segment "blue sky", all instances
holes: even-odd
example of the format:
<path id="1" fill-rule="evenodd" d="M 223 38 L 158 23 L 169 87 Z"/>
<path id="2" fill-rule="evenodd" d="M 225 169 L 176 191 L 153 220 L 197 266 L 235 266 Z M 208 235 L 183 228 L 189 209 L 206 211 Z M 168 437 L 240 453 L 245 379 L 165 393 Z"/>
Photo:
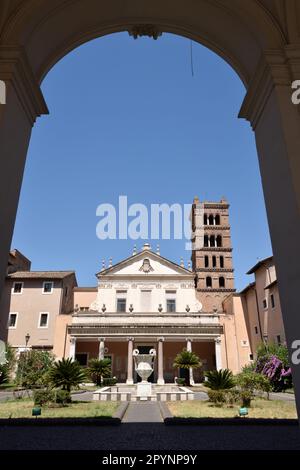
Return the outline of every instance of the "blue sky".
<path id="1" fill-rule="evenodd" d="M 79 285 L 95 285 L 95 273 L 100 270 L 102 259 L 111 257 L 116 262 L 130 255 L 135 242 L 131 240 L 99 240 L 96 236 L 96 207 L 102 203 L 118 204 L 118 195 L 127 195 L 129 203 L 142 203 L 150 207 L 151 203 L 191 203 L 195 194 L 202 200 L 219 200 L 224 195 L 231 204 L 230 213 L 237 290 L 252 280 L 244 274 L 258 259 L 270 255 L 271 249 L 253 132 L 247 122 L 236 118 L 245 93 L 242 82 L 229 65 L 212 52 L 197 43 L 193 43 L 194 77 L 191 72 L 190 53 L 190 40 L 167 33 L 157 40 L 142 38 L 135 40 L 126 33 L 117 33 L 85 44 L 63 58 L 47 75 L 42 85 L 43 92 L 51 114 L 39 119 L 34 128 L 29 150 L 12 246 L 19 249 L 32 260 L 32 270 L 75 269 Z M 178 263 L 182 255 L 186 264 L 191 254 L 185 250 L 185 240 L 160 240 L 161 254 Z M 136 246 L 141 247 L 144 241 L 139 239 Z"/>

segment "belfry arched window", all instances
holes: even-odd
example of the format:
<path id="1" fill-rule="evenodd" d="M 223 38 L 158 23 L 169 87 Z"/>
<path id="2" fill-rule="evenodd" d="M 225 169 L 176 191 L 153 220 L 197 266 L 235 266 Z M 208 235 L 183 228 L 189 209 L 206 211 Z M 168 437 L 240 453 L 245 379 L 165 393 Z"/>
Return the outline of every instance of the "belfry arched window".
<path id="1" fill-rule="evenodd" d="M 223 276 L 219 277 L 219 286 L 220 288 L 224 288 L 225 286 L 225 280 Z"/>
<path id="2" fill-rule="evenodd" d="M 216 246 L 218 247 L 222 247 L 222 237 L 223 236 L 219 235 L 216 237 Z"/>
<path id="3" fill-rule="evenodd" d="M 208 268 L 209 266 L 209 258 L 206 254 L 205 259 L 205 268 Z"/>
<path id="4" fill-rule="evenodd" d="M 211 288 L 212 286 L 212 279 L 209 275 L 207 278 L 206 276 L 206 286 L 207 288 Z"/>

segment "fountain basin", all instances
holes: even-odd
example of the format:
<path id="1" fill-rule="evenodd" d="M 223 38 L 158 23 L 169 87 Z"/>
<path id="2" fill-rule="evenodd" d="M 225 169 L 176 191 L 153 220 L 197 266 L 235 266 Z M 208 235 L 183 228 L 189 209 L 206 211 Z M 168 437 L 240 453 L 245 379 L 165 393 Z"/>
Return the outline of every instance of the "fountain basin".
<path id="1" fill-rule="evenodd" d="M 98 390 L 93 393 L 93 400 L 106 401 L 156 401 L 179 401 L 194 400 L 194 392 L 185 387 L 172 384 L 160 385 L 152 384 L 151 395 L 142 395 L 138 393 L 138 385 L 140 384 L 130 386 L 120 384 L 120 385 L 104 387 Z"/>

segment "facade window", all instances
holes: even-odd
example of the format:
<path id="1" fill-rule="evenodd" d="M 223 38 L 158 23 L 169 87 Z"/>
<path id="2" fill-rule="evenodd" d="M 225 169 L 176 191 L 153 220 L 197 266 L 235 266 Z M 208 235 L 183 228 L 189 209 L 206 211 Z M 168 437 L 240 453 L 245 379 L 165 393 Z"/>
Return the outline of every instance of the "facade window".
<path id="1" fill-rule="evenodd" d="M 258 333 L 258 327 L 256 326 L 254 328 L 256 336 Z"/>
<path id="2" fill-rule="evenodd" d="M 215 269 L 216 266 L 216 256 L 213 256 L 212 259 L 212 264 Z"/>
<path id="3" fill-rule="evenodd" d="M 249 355 L 249 360 L 252 361 L 253 359 L 253 355 L 251 352 Z"/>
<path id="4" fill-rule="evenodd" d="M 267 300 L 265 299 L 263 299 L 263 308 L 266 309 L 267 309 Z"/>
<path id="5" fill-rule="evenodd" d="M 207 278 L 206 276 L 206 287 L 211 288 L 212 286 L 212 279 L 209 275 Z"/>
<path id="6" fill-rule="evenodd" d="M 214 217 L 211 213 L 211 216 L 210 214 L 208 219 L 209 221 L 209 225 L 214 225 Z"/>
<path id="7" fill-rule="evenodd" d="M 208 235 L 204 235 L 204 247 L 208 247 Z"/>
<path id="8" fill-rule="evenodd" d="M 14 282 L 12 290 L 13 295 L 14 294 L 22 294 L 23 290 L 23 282 Z"/>
<path id="9" fill-rule="evenodd" d="M 225 286 L 225 280 L 223 276 L 219 277 L 219 286 L 220 288 L 224 288 Z"/>
<path id="10" fill-rule="evenodd" d="M 278 334 L 276 338 L 277 340 L 277 344 L 280 345 L 281 345 L 281 336 L 279 335 Z"/>
<path id="11" fill-rule="evenodd" d="M 204 214 L 204 225 L 207 225 L 207 214 Z"/>
<path id="12" fill-rule="evenodd" d="M 176 312 L 176 299 L 171 299 L 171 298 L 166 300 L 166 311 L 169 313 Z"/>
<path id="13" fill-rule="evenodd" d="M 45 281 L 43 284 L 43 293 L 46 294 L 51 294 L 53 291 L 53 282 L 51 281 Z"/>
<path id="14" fill-rule="evenodd" d="M 209 257 L 207 256 L 205 256 L 205 268 L 208 268 L 209 266 Z"/>
<path id="15" fill-rule="evenodd" d="M 16 313 L 10 313 L 9 316 L 8 327 L 11 328 L 16 328 L 17 322 L 17 318 L 18 314 Z"/>
<path id="16" fill-rule="evenodd" d="M 222 256 L 220 256 L 220 268 L 224 268 L 224 257 Z"/>
<path id="17" fill-rule="evenodd" d="M 117 298 L 117 312 L 124 312 L 122 313 L 126 312 L 126 298 Z"/>
<path id="18" fill-rule="evenodd" d="M 42 312 L 41 314 L 40 312 L 39 323 L 39 328 L 47 328 L 48 326 L 48 322 L 49 314 L 46 312 Z"/>
<path id="19" fill-rule="evenodd" d="M 218 235 L 216 238 L 216 246 L 218 247 L 222 247 L 222 239 L 221 235 Z"/>
<path id="20" fill-rule="evenodd" d="M 220 225 L 220 216 L 218 213 L 215 217 L 215 225 Z"/>
<path id="21" fill-rule="evenodd" d="M 270 299 L 271 303 L 271 307 L 274 308 L 275 307 L 275 303 L 274 296 L 275 295 L 271 294 Z"/>

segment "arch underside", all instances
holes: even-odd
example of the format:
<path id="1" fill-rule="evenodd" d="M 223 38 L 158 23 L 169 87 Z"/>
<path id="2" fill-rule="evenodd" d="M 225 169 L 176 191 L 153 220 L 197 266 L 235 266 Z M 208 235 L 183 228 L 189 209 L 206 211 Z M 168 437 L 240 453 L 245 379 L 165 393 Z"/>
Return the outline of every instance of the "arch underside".
<path id="1" fill-rule="evenodd" d="M 280 48 L 285 42 L 285 37 L 271 12 L 264 9 L 262 1 L 252 0 L 245 2 L 237 0 L 156 0 L 146 3 L 139 0 L 117 0 L 109 2 L 98 0 L 50 0 L 23 0 L 14 0 L 9 3 L 15 5 L 15 9 L 8 10 L 6 21 L 2 21 L 3 26 L 1 32 L 0 45 L 23 45 L 37 80 L 40 83 L 50 69 L 69 52 L 89 40 L 109 34 L 124 31 L 131 31 L 135 25 L 152 25 L 160 32 L 174 33 L 197 41 L 215 52 L 231 65 L 247 87 L 254 73 L 263 50 Z"/>

